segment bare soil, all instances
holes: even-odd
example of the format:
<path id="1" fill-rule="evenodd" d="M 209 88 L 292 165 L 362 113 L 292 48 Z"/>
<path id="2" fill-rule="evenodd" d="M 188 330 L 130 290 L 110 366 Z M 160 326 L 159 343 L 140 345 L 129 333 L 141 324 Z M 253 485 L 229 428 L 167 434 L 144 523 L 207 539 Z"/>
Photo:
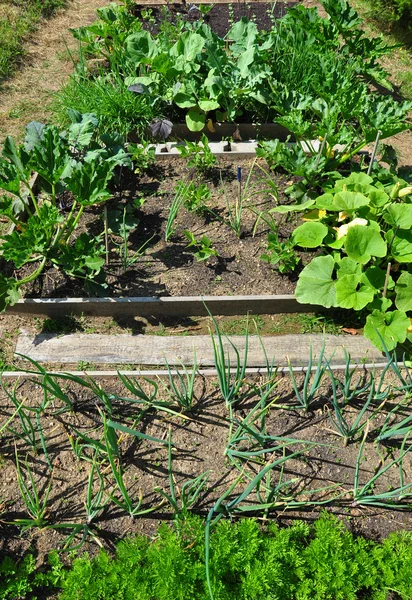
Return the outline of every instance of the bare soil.
<path id="1" fill-rule="evenodd" d="M 313 252 L 299 252 L 302 262 L 295 272 L 281 275 L 276 268 L 260 259 L 267 246 L 268 227 L 261 219 L 253 236 L 253 229 L 260 211 L 274 207 L 276 201 L 269 192 L 261 172 L 255 165 L 244 202 L 240 239 L 229 225 L 229 209 L 234 212 L 238 196 L 237 167 L 241 166 L 244 187 L 253 163 L 252 159 L 239 160 L 222 157 L 216 166 L 203 176 L 198 175 L 195 170 L 188 170 L 186 160 L 177 158 L 172 162 L 158 164 L 152 174 L 136 177 L 130 172 L 123 172 L 123 177 L 108 205 L 109 211 L 131 203 L 135 197 L 143 195 L 146 199 L 142 209 L 135 213 L 140 221 L 137 229 L 130 234 L 128 246 L 130 256 L 146 243 L 146 252 L 131 267 L 124 270 L 119 255 L 120 238 L 111 235 L 109 264 L 106 269 L 108 288 L 102 291 L 103 295 L 124 296 L 183 295 L 221 295 L 252 294 L 259 290 L 260 294 L 293 294 L 299 271 L 313 256 Z M 208 184 L 212 197 L 206 204 L 210 210 L 200 215 L 181 207 L 176 220 L 176 230 L 170 242 L 165 242 L 165 231 L 171 203 L 176 192 L 176 186 L 182 181 Z M 85 293 L 81 280 L 69 279 L 60 271 L 50 267 L 42 278 L 25 290 L 26 297 L 54 297 L 81 296 Z M 197 263 L 192 248 L 187 248 L 189 241 L 183 232 L 189 230 L 198 239 L 205 235 L 211 240 L 218 255 Z M 78 234 L 85 231 L 94 236 L 102 234 L 104 228 L 101 207 L 86 210 L 78 228 Z M 298 221 L 293 217 L 283 218 L 279 230 L 279 239 L 286 242 Z M 273 175 L 279 190 L 279 203 L 291 202 L 281 191 L 292 181 L 287 175 Z M 70 199 L 66 199 L 66 210 L 70 210 Z M 20 275 L 26 272 L 24 267 Z"/>
<path id="2" fill-rule="evenodd" d="M 261 463 L 239 459 L 239 469 L 229 461 L 226 451 L 229 433 L 229 414 L 216 381 L 198 377 L 195 386 L 195 399 L 192 409 L 177 417 L 160 411 L 150 410 L 139 416 L 140 410 L 120 381 L 100 380 L 99 385 L 109 394 L 113 404 L 112 420 L 154 437 L 159 441 L 143 440 L 123 432 L 119 438 L 120 460 L 129 494 L 135 499 L 142 495 L 142 507 L 155 509 L 148 515 L 132 519 L 110 500 L 90 527 L 95 538 L 89 537 L 82 548 L 94 554 L 102 546 L 112 550 L 119 539 L 134 533 L 154 534 L 159 522 L 172 521 L 173 511 L 162 499 L 157 488 L 169 491 L 167 438 L 170 427 L 173 444 L 173 473 L 177 489 L 181 490 L 182 484 L 208 470 L 210 474 L 208 483 L 194 509 L 204 515 L 239 476 L 239 471 L 244 467 L 244 476 L 226 500 L 236 497 L 263 466 L 285 455 L 289 456 L 282 476 L 280 466 L 272 471 L 271 485 L 290 481 L 277 498 L 279 504 L 269 511 L 268 517 L 286 525 L 292 519 L 313 520 L 323 507 L 340 516 L 354 532 L 378 539 L 393 531 L 412 527 L 411 511 L 383 509 L 354 502 L 352 491 L 361 438 L 360 434 L 345 447 L 341 438 L 333 434 L 331 390 L 326 380 L 309 412 L 291 408 L 296 401 L 288 376 L 278 376 L 276 385 L 267 402 L 273 402 L 266 415 L 267 435 L 299 440 L 297 444 L 285 443 L 285 449 L 271 450 L 278 442 L 269 442 Z M 92 391 L 60 380 L 62 388 L 73 405 L 72 411 L 59 413 L 63 403 L 49 395 L 49 405 L 41 416 L 41 424 L 53 470 L 48 467 L 36 431 L 37 452 L 17 436 L 22 430 L 17 417 L 11 426 L 16 431 L 6 430 L 0 440 L 0 557 L 11 553 L 17 559 L 30 549 L 37 554 L 39 566 L 50 549 L 64 546 L 70 531 L 69 524 L 86 522 L 84 505 L 91 463 L 76 456 L 70 443 L 82 442 L 81 433 L 99 441 L 103 434 L 100 410 L 106 410 Z M 378 399 L 364 417 L 370 419 L 369 432 L 360 462 L 359 485 L 363 485 L 399 454 L 399 442 L 376 446 L 376 437 L 389 411 L 403 398 L 395 392 L 377 413 Z M 30 528 L 24 533 L 12 522 L 29 517 L 17 483 L 15 447 L 23 470 L 25 459 L 33 472 L 36 483 L 43 492 L 52 481 L 47 513 L 48 525 L 67 524 L 67 529 Z M 38 383 L 23 380 L 13 383 L 6 382 L 0 396 L 0 420 L 2 424 L 16 410 L 9 396 L 14 388 L 16 402 L 34 410 L 44 401 L 43 391 Z M 238 424 L 250 414 L 259 399 L 252 386 L 263 386 L 263 379 L 244 381 L 240 396 L 234 405 L 234 418 Z M 370 493 L 375 495 L 399 487 L 399 467 L 395 466 L 383 473 Z M 118 495 L 107 459 L 102 456 L 101 469 L 106 494 Z M 366 399 L 362 394 L 355 403 L 345 409 L 345 417 L 352 422 Z M 412 467 L 411 456 L 407 453 L 401 467 L 406 485 L 411 481 Z M 160 383 L 157 400 L 170 401 L 176 411 L 180 410 L 167 393 L 168 382 Z M 238 446 L 238 450 L 251 450 L 253 445 L 249 438 Z M 399 420 L 410 414 L 410 409 L 406 404 L 395 419 Z M 291 498 L 308 503 L 300 511 L 294 507 Z M 252 494 L 243 504 L 256 503 L 256 494 Z M 90 458 L 90 453 L 85 446 L 82 451 L 84 457 Z M 368 375 L 361 371 L 357 375 L 364 379 Z M 141 382 L 147 392 L 150 386 Z M 392 377 L 386 383 L 396 383 Z"/>

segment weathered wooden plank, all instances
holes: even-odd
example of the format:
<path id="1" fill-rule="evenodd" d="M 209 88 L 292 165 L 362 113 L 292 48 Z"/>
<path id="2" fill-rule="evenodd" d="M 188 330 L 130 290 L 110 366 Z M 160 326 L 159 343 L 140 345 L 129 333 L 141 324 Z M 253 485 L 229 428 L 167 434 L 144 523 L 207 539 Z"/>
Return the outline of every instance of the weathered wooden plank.
<path id="1" fill-rule="evenodd" d="M 24 331 L 18 338 L 16 352 L 40 362 L 68 364 L 75 364 L 81 361 L 97 364 L 125 364 L 148 365 L 193 365 L 195 353 L 199 367 L 214 366 L 213 347 L 210 336 L 171 336 L 79 334 L 60 336 L 53 334 L 44 334 L 34 335 Z M 269 361 L 280 366 L 287 364 L 289 359 L 292 365 L 307 365 L 311 349 L 315 360 L 320 354 L 323 344 L 326 343 L 326 356 L 333 359 L 337 363 L 344 363 L 345 350 L 350 354 L 354 363 L 373 362 L 382 362 L 382 354 L 362 336 L 304 335 L 263 336 L 249 336 L 247 363 L 249 367 L 260 367 L 266 364 L 265 351 Z M 224 339 L 224 347 L 233 365 L 237 357 L 231 343 L 236 346 L 242 361 L 245 353 L 245 336 L 231 336 Z M 262 347 L 264 343 L 265 353 Z"/>
<path id="2" fill-rule="evenodd" d="M 53 318 L 61 317 L 66 315 L 109 316 L 175 317 L 198 316 L 208 316 L 207 307 L 213 315 L 229 316 L 251 314 L 271 314 L 325 311 L 323 307 L 312 305 L 299 304 L 293 295 L 251 295 L 249 296 L 239 296 L 147 297 L 113 298 L 71 298 L 29 299 L 20 300 L 13 306 L 7 308 L 7 312 L 12 314 L 43 315 Z"/>
<path id="3" fill-rule="evenodd" d="M 136 0 L 136 6 L 152 6 L 174 4 L 184 4 L 184 0 L 173 0 L 172 2 L 169 0 Z M 244 5 L 246 4 L 245 0 L 214 0 L 213 2 L 210 0 L 197 0 L 195 4 L 223 4 Z M 253 0 L 253 3 L 269 4 L 271 6 L 273 5 L 265 0 Z M 287 0 L 277 0 L 277 4 L 287 4 Z"/>

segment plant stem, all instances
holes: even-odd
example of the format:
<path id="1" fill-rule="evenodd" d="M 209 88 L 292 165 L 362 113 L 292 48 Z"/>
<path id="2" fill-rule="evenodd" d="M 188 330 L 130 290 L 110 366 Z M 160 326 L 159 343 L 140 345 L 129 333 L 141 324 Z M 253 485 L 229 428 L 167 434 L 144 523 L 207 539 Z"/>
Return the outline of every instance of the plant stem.
<path id="1" fill-rule="evenodd" d="M 30 275 L 18 281 L 17 286 L 19 287 L 25 284 L 29 283 L 37 278 L 40 274 L 44 268 L 46 263 L 47 258 L 48 257 L 44 256 L 38 268 Z"/>

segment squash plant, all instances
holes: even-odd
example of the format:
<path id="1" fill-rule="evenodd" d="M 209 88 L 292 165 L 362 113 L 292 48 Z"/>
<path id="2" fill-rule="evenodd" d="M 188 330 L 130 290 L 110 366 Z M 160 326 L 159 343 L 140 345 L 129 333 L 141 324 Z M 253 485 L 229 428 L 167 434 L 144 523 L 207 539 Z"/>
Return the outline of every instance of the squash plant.
<path id="1" fill-rule="evenodd" d="M 308 199 L 304 204 L 280 206 L 271 210 L 283 213 L 303 210 L 303 223 L 294 230 L 291 239 L 294 246 L 321 250 L 321 255 L 314 258 L 301 272 L 296 289 L 296 297 L 299 302 L 324 306 L 368 311 L 364 333 L 378 348 L 391 350 L 405 341 L 411 329 L 412 299 L 412 187 L 402 180 L 380 181 L 360 172 L 338 180 L 315 199 Z"/>
<path id="2" fill-rule="evenodd" d="M 70 111 L 71 124 L 67 131 L 61 131 L 55 126 L 32 122 L 27 127 L 24 143 L 18 146 L 12 137 L 7 137 L 0 159 L 0 187 L 5 193 L 0 199 L 0 214 L 13 225 L 12 231 L 0 237 L 0 256 L 4 259 L 0 276 L 0 312 L 20 299 L 22 287 L 37 279 L 48 265 L 52 265 L 69 275 L 83 279 L 86 290 L 90 291 L 96 278 L 103 284 L 104 248 L 100 237 L 92 237 L 85 232 L 75 238 L 74 234 L 85 208 L 105 202 L 111 195 L 107 188 L 117 165 L 131 166 L 130 158 L 123 148 L 121 140 L 116 137 L 102 136 L 96 140 L 97 118 L 91 114 L 81 115 L 75 111 Z M 32 174 L 37 174 L 34 190 Z M 24 274 L 19 277 L 19 272 L 24 266 Z"/>

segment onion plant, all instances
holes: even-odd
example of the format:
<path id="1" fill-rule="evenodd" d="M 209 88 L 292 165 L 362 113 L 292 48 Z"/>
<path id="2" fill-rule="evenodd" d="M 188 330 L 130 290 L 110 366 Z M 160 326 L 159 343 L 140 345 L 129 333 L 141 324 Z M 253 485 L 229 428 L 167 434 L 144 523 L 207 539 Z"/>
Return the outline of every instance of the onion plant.
<path id="1" fill-rule="evenodd" d="M 166 363 L 167 370 L 168 372 L 169 386 L 162 382 L 171 399 L 175 402 L 184 410 L 191 410 L 193 405 L 195 380 L 197 373 L 197 364 L 196 353 L 194 350 L 194 357 L 193 366 L 190 372 L 182 362 L 183 376 L 178 370 L 173 373 L 166 359 Z"/>
<path id="2" fill-rule="evenodd" d="M 183 179 L 176 187 L 174 196 L 172 202 L 170 206 L 168 219 L 166 224 L 165 235 L 165 241 L 168 243 L 175 232 L 176 228 L 175 222 L 180 209 L 182 206 L 186 197 L 188 183 Z"/>
<path id="3" fill-rule="evenodd" d="M 168 474 L 170 493 L 166 492 L 160 488 L 156 486 L 155 491 L 161 494 L 171 506 L 174 512 L 175 519 L 178 523 L 180 517 L 186 515 L 188 511 L 192 509 L 200 495 L 204 491 L 210 475 L 210 470 L 205 471 L 196 477 L 185 481 L 180 490 L 176 485 L 173 470 L 172 439 L 171 428 L 169 425 L 168 446 Z"/>
<path id="4" fill-rule="evenodd" d="M 124 480 L 123 471 L 120 461 L 120 453 L 117 436 L 115 432 L 114 424 L 107 420 L 104 414 L 102 414 L 104 429 L 104 437 L 106 445 L 107 456 L 115 483 L 115 489 L 120 495 L 113 493 L 109 494 L 110 499 L 118 506 L 127 512 L 133 520 L 136 516 L 141 516 L 157 510 L 158 506 L 146 508 L 142 508 L 143 498 L 141 493 L 136 501 L 130 495 Z M 130 433 L 133 431 L 128 428 L 118 426 L 115 428 Z M 137 434 L 138 432 L 132 433 Z"/>
<path id="5" fill-rule="evenodd" d="M 20 384 L 19 380 L 15 383 L 10 392 L 7 386 L 4 385 L 3 379 L 1 379 L 1 386 L 3 391 L 7 397 L 15 407 L 15 411 L 14 415 L 18 415 L 20 423 L 20 431 L 10 425 L 4 426 L 10 432 L 15 436 L 19 438 L 27 444 L 31 450 L 32 450 L 37 454 L 39 447 L 36 430 L 31 412 L 25 407 L 25 400 L 21 401 L 18 400 L 16 393 Z"/>
<path id="6" fill-rule="evenodd" d="M 302 389 L 299 389 L 292 367 L 290 360 L 288 360 L 288 365 L 292 386 L 299 404 L 294 408 L 300 408 L 307 412 L 312 404 L 321 385 L 331 359 L 324 360 L 326 342 L 323 342 L 323 344 L 319 354 L 312 378 L 313 354 L 312 343 L 310 346 L 309 358 Z"/>
<path id="7" fill-rule="evenodd" d="M 397 422 L 394 420 L 401 409 L 410 408 L 411 397 L 407 395 L 402 401 L 395 405 L 393 409 L 389 411 L 383 424 L 380 429 L 376 439 L 378 443 L 391 441 L 408 436 L 412 431 L 412 414 L 409 414 L 399 421 Z"/>
<path id="8" fill-rule="evenodd" d="M 384 466 L 383 466 L 361 486 L 359 482 L 360 478 L 361 462 L 364 456 L 363 452 L 368 432 L 368 427 L 366 427 L 364 433 L 360 446 L 357 458 L 354 477 L 353 494 L 354 505 L 359 505 L 374 506 L 391 509 L 409 509 L 412 502 L 412 483 L 405 483 L 404 479 L 403 464 L 404 457 L 409 453 L 412 448 L 412 443 L 408 444 L 409 432 L 404 436 L 398 457 L 391 460 Z M 397 468 L 399 472 L 399 486 L 382 492 L 376 492 L 375 487 L 379 482 L 382 476 L 386 474 L 389 470 Z"/>
<path id="9" fill-rule="evenodd" d="M 240 352 L 234 343 L 227 336 L 222 334 L 220 330 L 217 322 L 208 310 L 214 326 L 214 333 L 211 331 L 211 339 L 213 347 L 214 360 L 219 386 L 227 407 L 231 409 L 232 405 L 238 398 L 244 384 L 246 375 L 248 352 L 248 324 L 246 325 L 245 336 L 245 347 L 243 359 L 241 359 Z M 235 356 L 235 366 L 233 371 L 232 369 L 231 362 L 230 347 L 233 351 Z M 229 349 L 225 350 L 224 339 L 229 343 Z"/>
<path id="10" fill-rule="evenodd" d="M 41 528 L 48 525 L 48 501 L 51 489 L 53 478 L 53 472 L 50 476 L 48 483 L 44 486 L 40 488 L 27 461 L 24 461 L 24 469 L 22 469 L 18 455 L 17 449 L 15 453 L 17 479 L 22 499 L 30 516 L 15 520 L 14 524 L 21 526 L 24 531 L 32 527 L 37 527 Z"/>
<path id="11" fill-rule="evenodd" d="M 367 384 L 363 387 L 361 392 L 356 390 L 349 391 L 349 385 L 346 381 L 342 384 L 334 375 L 330 365 L 327 366 L 330 373 L 332 396 L 329 400 L 332 404 L 335 416 L 330 418 L 335 427 L 333 433 L 343 438 L 343 445 L 347 446 L 348 442 L 364 431 L 370 420 L 378 414 L 387 400 L 389 393 L 389 389 L 383 392 L 377 393 L 375 383 L 375 375 L 371 373 Z M 354 419 L 349 421 L 346 415 L 346 408 L 348 396 L 352 397 L 361 393 L 365 394 L 368 390 L 368 393 L 361 408 Z M 344 397 L 342 403 L 338 397 L 338 387 L 348 393 Z M 372 414 L 368 416 L 368 409 L 377 401 L 382 402 L 373 410 Z"/>

